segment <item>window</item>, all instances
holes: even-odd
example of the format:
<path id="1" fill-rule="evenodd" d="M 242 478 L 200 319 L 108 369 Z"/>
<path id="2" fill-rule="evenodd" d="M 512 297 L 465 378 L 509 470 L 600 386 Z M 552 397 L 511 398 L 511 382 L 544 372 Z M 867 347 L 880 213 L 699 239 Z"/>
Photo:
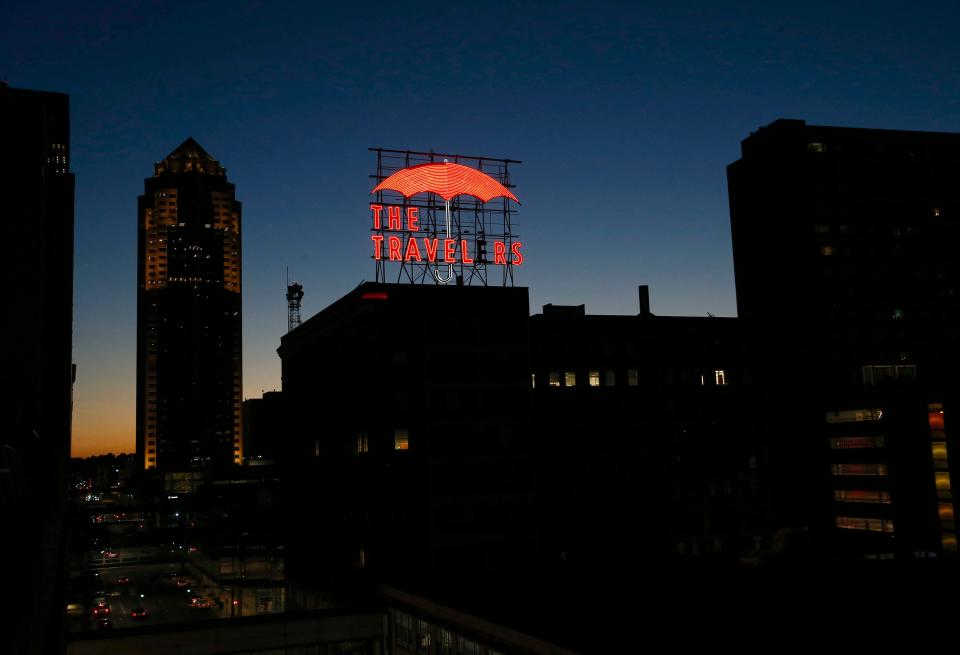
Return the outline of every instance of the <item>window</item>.
<path id="1" fill-rule="evenodd" d="M 532 372 L 531 377 L 531 388 L 536 388 L 536 374 Z"/>
<path id="2" fill-rule="evenodd" d="M 576 376 L 575 372 L 571 371 L 566 371 L 564 374 L 564 386 L 569 387 L 576 387 Z"/>
<path id="3" fill-rule="evenodd" d="M 358 564 L 359 568 L 365 568 L 366 564 L 366 558 L 365 549 L 361 548 L 359 552 Z"/>
<path id="4" fill-rule="evenodd" d="M 809 152 L 819 153 L 823 153 L 825 151 L 825 147 L 823 143 L 819 142 L 810 142 L 807 147 Z"/>
<path id="5" fill-rule="evenodd" d="M 355 454 L 368 453 L 368 436 L 366 432 L 362 432 L 357 434 Z"/>
<path id="6" fill-rule="evenodd" d="M 413 629 L 413 619 L 411 616 L 398 612 L 396 612 L 395 619 L 396 637 L 398 642 L 409 647 L 413 645 L 414 638 Z"/>
<path id="7" fill-rule="evenodd" d="M 948 460 L 947 449 L 947 444 L 944 442 L 934 442 L 931 444 L 932 450 L 932 458 L 935 460 Z"/>
<path id="8" fill-rule="evenodd" d="M 454 655 L 453 638 L 452 633 L 442 628 L 440 630 L 440 655 Z"/>
<path id="9" fill-rule="evenodd" d="M 829 233 L 830 229 L 829 225 L 814 225 L 814 232 L 818 234 L 824 234 Z"/>
<path id="10" fill-rule="evenodd" d="M 940 208 L 936 207 L 935 206 L 932 210 L 932 213 L 934 217 L 939 217 L 940 215 Z"/>
<path id="11" fill-rule="evenodd" d="M 883 476 L 887 475 L 887 465 L 878 463 L 872 463 L 868 464 L 832 464 L 832 474 L 838 476 Z"/>
<path id="12" fill-rule="evenodd" d="M 917 376 L 916 365 L 868 365 L 862 367 L 863 382 L 866 387 L 871 387 L 888 380 L 894 380 L 914 378 Z"/>
<path id="13" fill-rule="evenodd" d="M 863 490 L 834 490 L 834 500 L 838 502 L 859 503 L 869 503 L 888 504 L 891 502 L 889 493 L 885 491 Z"/>
<path id="14" fill-rule="evenodd" d="M 478 643 L 462 637 L 457 637 L 457 651 L 458 655 L 480 655 L 481 649 Z"/>
<path id="15" fill-rule="evenodd" d="M 395 450 L 409 450 L 408 430 L 404 428 L 399 428 L 394 430 L 394 444 Z"/>
<path id="16" fill-rule="evenodd" d="M 612 370 L 605 370 L 605 380 L 604 382 L 605 386 L 615 386 L 615 372 Z"/>
<path id="17" fill-rule="evenodd" d="M 878 436 L 876 437 L 850 437 L 834 438 L 830 439 L 830 445 L 831 449 L 859 449 L 863 448 L 867 449 L 876 448 L 880 448 L 884 446 L 884 437 Z"/>
<path id="18" fill-rule="evenodd" d="M 941 521 L 954 521 L 954 511 L 952 503 L 938 503 L 938 511 Z"/>
<path id="19" fill-rule="evenodd" d="M 957 551 L 957 538 L 955 534 L 949 533 L 944 533 L 942 536 L 942 545 L 944 550 L 947 551 L 953 552 Z"/>
<path id="20" fill-rule="evenodd" d="M 726 379 L 725 370 L 719 369 L 715 371 L 715 381 L 716 385 L 721 386 L 725 386 L 727 383 Z"/>
<path id="21" fill-rule="evenodd" d="M 638 369 L 627 369 L 627 382 L 628 386 L 638 386 Z"/>
<path id="22" fill-rule="evenodd" d="M 893 521 L 889 519 L 849 517 L 838 516 L 835 520 L 837 527 L 843 529 L 862 530 L 867 531 L 893 533 L 894 529 Z"/>
<path id="23" fill-rule="evenodd" d="M 549 375 L 548 383 L 550 387 L 560 387 L 560 382 L 559 373 L 555 371 L 551 371 L 548 375 Z"/>
<path id="24" fill-rule="evenodd" d="M 832 246 L 825 245 L 820 248 L 820 252 L 822 256 L 833 256 L 836 251 Z"/>
<path id="25" fill-rule="evenodd" d="M 594 387 L 600 386 L 600 374 L 599 370 L 590 370 L 588 377 L 589 386 Z"/>
<path id="26" fill-rule="evenodd" d="M 936 487 L 938 491 L 948 491 L 951 489 L 950 478 L 950 474 L 947 472 L 935 472 L 935 481 Z"/>
<path id="27" fill-rule="evenodd" d="M 826 413 L 825 420 L 827 424 L 873 421 L 882 419 L 882 410 L 878 408 L 876 409 L 869 409 L 847 410 Z"/>

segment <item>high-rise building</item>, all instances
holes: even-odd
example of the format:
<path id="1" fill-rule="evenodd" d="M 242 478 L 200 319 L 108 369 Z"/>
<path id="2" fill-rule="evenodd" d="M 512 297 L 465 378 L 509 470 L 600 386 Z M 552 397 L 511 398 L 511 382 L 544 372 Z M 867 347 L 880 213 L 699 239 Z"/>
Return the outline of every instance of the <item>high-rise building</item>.
<path id="1" fill-rule="evenodd" d="M 960 263 L 956 249 L 960 235 L 960 134 L 952 134 L 814 126 L 798 120 L 778 120 L 744 139 L 741 159 L 728 167 L 728 177 L 738 310 L 754 332 L 754 344 L 769 356 L 769 406 L 784 419 L 771 447 L 778 493 L 779 522 L 783 528 L 807 526 L 834 553 L 902 558 L 938 556 L 956 551 L 955 501 L 960 443 L 951 418 L 960 408 L 955 372 L 960 361 Z"/>
<path id="2" fill-rule="evenodd" d="M 0 194 L 2 198 L 6 247 L 0 262 L 4 293 L 4 328 L 10 339 L 2 355 L 4 411 L 4 425 L 0 432 L 0 510 L 10 537 L 6 540 L 20 563 L 10 568 L 9 589 L 17 589 L 17 620 L 8 622 L 3 634 L 5 652 L 58 653 L 59 631 L 49 629 L 61 620 L 61 600 L 66 572 L 65 523 L 72 408 L 72 358 L 74 175 L 70 172 L 69 99 L 65 94 L 13 89 L 0 82 Z"/>
<path id="3" fill-rule="evenodd" d="M 241 383 L 241 204 L 235 200 L 235 186 L 227 181 L 226 170 L 191 137 L 155 166 L 155 175 L 145 180 L 145 192 L 138 201 L 138 292 L 137 455 L 139 468 L 162 472 L 167 491 L 190 491 L 205 470 L 220 470 L 241 462 L 240 419 Z"/>

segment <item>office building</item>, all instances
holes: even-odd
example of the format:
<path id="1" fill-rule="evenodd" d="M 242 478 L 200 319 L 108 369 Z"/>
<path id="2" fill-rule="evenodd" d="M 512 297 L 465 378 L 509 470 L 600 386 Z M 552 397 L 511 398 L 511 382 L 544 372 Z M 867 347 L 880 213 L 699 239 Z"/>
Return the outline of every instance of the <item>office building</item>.
<path id="1" fill-rule="evenodd" d="M 816 126 L 797 120 L 778 120 L 744 139 L 741 159 L 727 167 L 738 309 L 757 351 L 769 357 L 769 406 L 784 420 L 770 446 L 775 471 L 777 520 L 782 529 L 808 529 L 827 553 L 862 557 L 926 558 L 956 552 L 955 509 L 956 464 L 960 451 L 950 417 L 960 409 L 956 383 L 960 306 L 960 260 L 956 255 L 960 221 L 960 135 Z"/>
<path id="2" fill-rule="evenodd" d="M 162 473 L 166 492 L 190 492 L 203 480 L 204 471 L 219 472 L 241 462 L 240 415 L 242 365 L 241 356 L 241 206 L 221 164 L 190 137 L 155 166 L 155 176 L 145 179 L 145 191 L 138 201 L 137 452 L 139 469 Z"/>
<path id="3" fill-rule="evenodd" d="M 5 254 L 0 260 L 5 297 L 5 330 L 11 340 L 2 357 L 4 376 L 3 396 L 9 403 L 0 437 L 0 503 L 8 536 L 9 557 L 17 557 L 6 586 L 16 595 L 17 619 L 5 623 L 4 648 L 10 652 L 58 653 L 59 632 L 49 629 L 60 621 L 66 562 L 65 505 L 67 493 L 72 407 L 72 350 L 74 201 L 74 175 L 70 171 L 69 97 L 64 94 L 10 88 L 0 82 L 0 190 L 4 204 Z"/>

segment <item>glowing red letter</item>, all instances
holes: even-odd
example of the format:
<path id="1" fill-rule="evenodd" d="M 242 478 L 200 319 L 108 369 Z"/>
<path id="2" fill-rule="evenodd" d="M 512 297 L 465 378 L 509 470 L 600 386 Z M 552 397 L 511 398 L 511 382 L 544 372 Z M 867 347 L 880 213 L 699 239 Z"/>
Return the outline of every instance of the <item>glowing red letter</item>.
<path id="1" fill-rule="evenodd" d="M 382 205 L 375 204 L 371 204 L 369 208 L 373 211 L 374 229 L 381 229 Z"/>
<path id="2" fill-rule="evenodd" d="M 455 247 L 456 241 L 452 239 L 444 239 L 444 263 L 456 263 L 455 254 Z"/>
<path id="3" fill-rule="evenodd" d="M 383 235 L 371 235 L 371 239 L 374 244 L 374 257 L 376 261 L 382 259 L 382 249 Z"/>
<path id="4" fill-rule="evenodd" d="M 461 240 L 461 248 L 462 262 L 466 264 L 474 263 L 473 259 L 469 257 L 468 253 L 467 244 L 467 240 Z"/>
<path id="5" fill-rule="evenodd" d="M 504 242 L 500 241 L 494 241 L 494 264 L 505 265 L 507 264 L 505 255 L 506 249 Z"/>
<path id="6" fill-rule="evenodd" d="M 417 242 L 416 238 L 409 238 L 406 249 L 405 258 L 406 261 L 410 261 L 415 258 L 418 261 L 422 261 L 422 259 Z"/>
<path id="7" fill-rule="evenodd" d="M 407 227 L 408 231 L 419 231 L 418 220 L 418 215 L 419 207 L 407 207 Z"/>
<path id="8" fill-rule="evenodd" d="M 521 252 L 522 242 L 517 241 L 512 244 L 511 251 L 514 257 L 512 264 L 518 266 L 524 262 L 524 258 Z"/>
<path id="9" fill-rule="evenodd" d="M 401 245 L 401 241 L 399 237 L 393 236 L 388 237 L 388 243 L 389 259 L 392 261 L 401 261 L 402 259 L 400 251 Z"/>
<path id="10" fill-rule="evenodd" d="M 401 230 L 400 207 L 394 206 L 388 206 L 388 230 Z"/>
<path id="11" fill-rule="evenodd" d="M 424 238 L 424 243 L 427 255 L 428 262 L 435 262 L 437 254 L 438 248 L 438 239 L 428 239 Z"/>

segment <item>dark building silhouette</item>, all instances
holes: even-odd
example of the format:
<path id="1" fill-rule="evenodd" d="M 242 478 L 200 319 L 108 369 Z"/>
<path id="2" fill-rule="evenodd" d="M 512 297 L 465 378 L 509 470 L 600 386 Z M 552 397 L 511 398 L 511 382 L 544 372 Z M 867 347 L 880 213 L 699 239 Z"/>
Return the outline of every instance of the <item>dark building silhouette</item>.
<path id="1" fill-rule="evenodd" d="M 579 571 L 644 569 L 677 563 L 677 558 L 706 558 L 731 564 L 769 544 L 765 441 L 767 416 L 758 402 L 757 374 L 736 318 L 654 316 L 650 313 L 646 287 L 641 287 L 641 306 L 639 315 L 587 315 L 583 305 L 571 307 L 544 306 L 542 314 L 531 317 L 533 392 L 532 415 L 537 437 L 538 513 L 545 566 Z"/>
<path id="2" fill-rule="evenodd" d="M 384 580 L 455 573 L 480 574 L 530 566 L 535 560 L 532 436 L 529 426 L 527 344 L 528 299 L 524 288 L 364 284 L 282 337 L 279 352 L 282 360 L 283 394 L 291 420 L 283 478 L 289 489 L 288 573 L 302 581 L 323 580 L 350 570 L 368 569 Z"/>
<path id="3" fill-rule="evenodd" d="M 297 582 L 331 580 L 329 576 L 364 569 L 377 579 L 430 595 L 436 589 L 426 582 L 457 580 L 460 591 L 487 577 L 570 575 L 649 570 L 693 558 L 731 565 L 769 545 L 764 411 L 757 407 L 753 365 L 735 319 L 652 316 L 647 304 L 634 316 L 587 316 L 583 307 L 546 306 L 542 315 L 528 316 L 527 289 L 365 283 L 282 338 L 280 352 L 289 424 L 281 459 L 289 497 L 288 571 Z"/>
<path id="4" fill-rule="evenodd" d="M 4 200 L 5 252 L 0 261 L 5 297 L 5 330 L 10 340 L 3 353 L 4 400 L 8 403 L 0 436 L 0 497 L 8 561 L 16 561 L 6 581 L 10 601 L 15 598 L 16 619 L 4 621 L 4 650 L 13 653 L 58 653 L 59 630 L 53 629 L 61 620 L 66 561 L 65 525 L 72 410 L 72 328 L 74 207 L 74 176 L 70 171 L 69 97 L 65 94 L 13 89 L 0 82 L 0 191 Z"/>
<path id="5" fill-rule="evenodd" d="M 167 491 L 190 492 L 202 478 L 202 470 L 221 470 L 243 461 L 240 437 L 241 363 L 241 206 L 234 196 L 235 186 L 227 181 L 225 169 L 190 137 L 155 167 L 155 176 L 145 180 L 145 192 L 138 202 L 137 456 L 140 469 L 162 471 Z"/>
<path id="6" fill-rule="evenodd" d="M 954 485 L 960 446 L 950 424 L 957 407 L 958 319 L 960 312 L 960 261 L 954 256 L 960 231 L 960 134 L 949 134 L 812 126 L 798 120 L 779 120 L 744 139 L 741 159 L 727 167 L 738 308 L 758 352 L 769 356 L 768 406 L 783 420 L 769 442 L 775 471 L 777 523 L 787 531 L 809 528 L 817 541 L 834 554 L 880 557 L 926 557 L 956 552 Z"/>
<path id="7" fill-rule="evenodd" d="M 262 397 L 244 400 L 242 404 L 243 450 L 247 463 L 254 464 L 272 463 L 276 458 L 281 445 L 286 438 L 286 408 L 282 391 L 263 392 Z"/>

